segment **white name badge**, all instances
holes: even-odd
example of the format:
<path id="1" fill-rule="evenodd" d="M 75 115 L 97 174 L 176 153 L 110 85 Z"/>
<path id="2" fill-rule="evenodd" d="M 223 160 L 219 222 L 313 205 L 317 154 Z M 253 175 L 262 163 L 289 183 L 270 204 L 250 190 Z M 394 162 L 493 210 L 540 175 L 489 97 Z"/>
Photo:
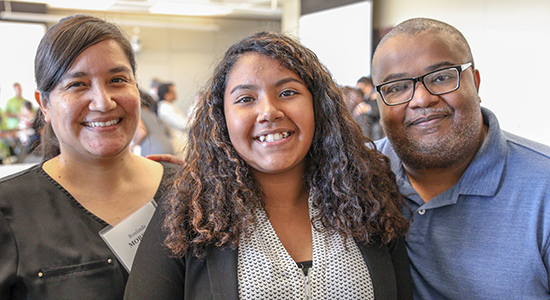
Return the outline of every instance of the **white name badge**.
<path id="1" fill-rule="evenodd" d="M 128 272 L 130 272 L 135 255 L 146 228 L 150 221 L 157 206 L 154 200 L 153 200 L 144 206 L 114 227 L 110 225 L 101 230 L 99 233 L 102 238 L 117 257 Z"/>

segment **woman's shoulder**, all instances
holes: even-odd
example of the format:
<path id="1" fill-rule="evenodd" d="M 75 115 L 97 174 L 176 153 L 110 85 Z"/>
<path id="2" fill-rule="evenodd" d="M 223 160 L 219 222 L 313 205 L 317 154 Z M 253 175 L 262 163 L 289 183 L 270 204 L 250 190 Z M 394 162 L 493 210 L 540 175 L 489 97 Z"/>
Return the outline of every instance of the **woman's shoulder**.
<path id="1" fill-rule="evenodd" d="M 40 169 L 41 164 L 16 164 L 12 165 L 0 165 L 0 184 L 20 177 L 30 173 L 34 173 L 38 169 Z"/>
<path id="2" fill-rule="evenodd" d="M 151 167 L 154 171 L 152 175 L 152 180 L 158 181 L 157 190 L 154 198 L 158 201 L 157 202 L 164 198 L 168 192 L 174 181 L 178 172 L 182 167 L 181 165 L 163 161 L 159 162 L 154 161 L 144 158 L 150 169 Z"/>
<path id="3" fill-rule="evenodd" d="M 8 195 L 12 195 L 14 193 L 26 193 L 30 192 L 35 191 L 40 188 L 37 185 L 38 182 L 44 182 L 45 177 L 39 175 L 42 170 L 40 164 L 37 165 L 33 165 L 27 168 L 6 176 L 0 179 L 0 200 Z"/>

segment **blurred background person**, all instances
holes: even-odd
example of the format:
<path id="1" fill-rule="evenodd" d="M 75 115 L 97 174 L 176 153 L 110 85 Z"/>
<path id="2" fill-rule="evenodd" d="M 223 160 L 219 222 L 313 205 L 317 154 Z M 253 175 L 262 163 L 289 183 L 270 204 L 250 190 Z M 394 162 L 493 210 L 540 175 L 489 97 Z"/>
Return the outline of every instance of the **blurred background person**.
<path id="1" fill-rule="evenodd" d="M 157 102 L 159 101 L 158 92 L 158 88 L 161 84 L 161 81 L 157 78 L 153 78 L 150 83 L 150 86 L 148 91 L 146 92 L 155 100 L 153 101 Z M 151 109 L 156 112 L 156 107 L 155 105 L 155 109 Z"/>
<path id="2" fill-rule="evenodd" d="M 23 98 L 22 93 L 22 87 L 20 83 L 16 82 L 12 85 L 15 93 L 15 96 L 9 99 L 6 104 L 5 109 L 5 114 L 7 117 L 7 130 L 13 129 L 17 129 L 19 121 L 19 115 L 20 111 L 24 104 L 27 100 Z"/>
<path id="3" fill-rule="evenodd" d="M 155 112 L 150 108 L 156 106 L 155 100 L 148 94 L 140 90 L 140 95 L 142 100 L 141 113 L 140 119 L 133 142 L 136 147 L 139 146 L 139 155 L 146 157 L 147 155 L 158 154 L 175 154 L 172 145 L 171 135 L 168 129 Z"/>
<path id="4" fill-rule="evenodd" d="M 175 87 L 173 83 L 163 83 L 158 88 L 158 97 L 159 95 L 158 109 L 157 113 L 160 118 L 166 125 L 169 129 L 171 135 L 173 148 L 176 153 L 183 153 L 186 143 L 186 131 L 188 127 L 188 119 L 186 114 L 173 103 L 177 100 L 177 95 Z"/>
<path id="5" fill-rule="evenodd" d="M 28 136 L 28 139 L 25 145 L 21 149 L 20 153 L 17 155 L 17 159 L 16 163 L 23 163 L 27 164 L 34 163 L 39 163 L 43 161 L 43 158 L 40 147 L 41 145 L 41 139 L 44 129 L 44 116 L 41 110 L 39 108 L 35 114 L 33 122 L 31 126 L 32 134 Z"/>
<path id="6" fill-rule="evenodd" d="M 366 109 L 370 110 L 370 107 L 364 108 L 358 108 L 358 106 L 363 105 L 367 106 L 363 100 L 363 92 L 359 89 L 354 87 L 348 86 L 342 86 L 341 89 L 343 98 L 345 102 L 347 108 L 350 113 L 361 128 L 363 135 L 372 139 L 373 132 L 372 127 L 372 119 L 370 115 L 366 112 L 361 111 Z"/>
<path id="7" fill-rule="evenodd" d="M 4 159 L 10 157 L 12 153 L 8 139 L 13 137 L 14 133 L 11 132 L 7 130 L 7 117 L 4 112 L 0 107 L 0 164 L 4 164 Z"/>
<path id="8" fill-rule="evenodd" d="M 34 135 L 35 133 L 33 126 L 34 122 L 36 118 L 36 112 L 31 102 L 26 100 L 21 108 L 19 114 L 18 133 L 19 142 L 22 148 L 27 145 L 29 141 L 30 136 Z"/>
<path id="9" fill-rule="evenodd" d="M 373 140 L 377 140 L 385 137 L 383 129 L 380 123 L 380 111 L 376 99 L 376 91 L 373 85 L 371 77 L 362 76 L 364 77 L 359 78 L 356 84 L 356 88 L 360 89 L 363 93 L 363 101 L 359 103 L 356 107 L 353 112 L 353 117 L 362 116 L 369 125 L 371 135 L 369 137 Z"/>

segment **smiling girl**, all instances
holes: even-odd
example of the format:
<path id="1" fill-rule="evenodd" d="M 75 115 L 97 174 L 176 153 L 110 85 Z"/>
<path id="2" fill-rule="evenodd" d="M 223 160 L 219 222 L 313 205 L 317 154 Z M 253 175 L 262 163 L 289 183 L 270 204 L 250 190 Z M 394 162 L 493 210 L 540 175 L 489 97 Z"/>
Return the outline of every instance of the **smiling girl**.
<path id="1" fill-rule="evenodd" d="M 190 144 L 185 167 L 165 208 L 157 210 L 138 252 L 125 297 L 133 299 L 411 299 L 410 271 L 403 237 L 409 225 L 400 212 L 402 203 L 388 159 L 375 150 L 368 148 L 359 128 L 347 111 L 338 87 L 313 52 L 282 34 L 262 32 L 244 39 L 231 47 L 215 70 L 206 95 L 199 104 L 189 138 Z"/>

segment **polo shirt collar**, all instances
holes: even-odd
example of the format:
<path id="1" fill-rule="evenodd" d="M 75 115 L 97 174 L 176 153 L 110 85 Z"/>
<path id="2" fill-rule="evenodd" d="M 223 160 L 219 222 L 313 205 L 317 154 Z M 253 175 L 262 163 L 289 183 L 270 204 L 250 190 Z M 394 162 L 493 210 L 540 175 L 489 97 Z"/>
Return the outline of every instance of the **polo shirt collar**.
<path id="1" fill-rule="evenodd" d="M 494 196 L 497 192 L 501 180 L 503 176 L 503 171 L 506 164 L 507 153 L 506 138 L 501 130 L 496 116 L 488 109 L 482 107 L 483 120 L 484 124 L 489 126 L 489 132 L 483 144 L 461 178 L 457 185 L 460 194 L 486 196 Z"/>
<path id="2" fill-rule="evenodd" d="M 466 170 L 457 184 L 448 190 L 437 196 L 425 204 L 410 183 L 400 160 L 392 148 L 387 154 L 391 161 L 392 170 L 396 173 L 397 181 L 401 194 L 420 205 L 422 209 L 427 209 L 435 207 L 439 207 L 456 203 L 459 195 L 494 196 L 497 192 L 500 182 L 502 178 L 507 156 L 506 139 L 500 128 L 497 118 L 488 108 L 481 107 L 483 118 L 483 123 L 489 127 L 488 134 L 483 144 Z"/>

